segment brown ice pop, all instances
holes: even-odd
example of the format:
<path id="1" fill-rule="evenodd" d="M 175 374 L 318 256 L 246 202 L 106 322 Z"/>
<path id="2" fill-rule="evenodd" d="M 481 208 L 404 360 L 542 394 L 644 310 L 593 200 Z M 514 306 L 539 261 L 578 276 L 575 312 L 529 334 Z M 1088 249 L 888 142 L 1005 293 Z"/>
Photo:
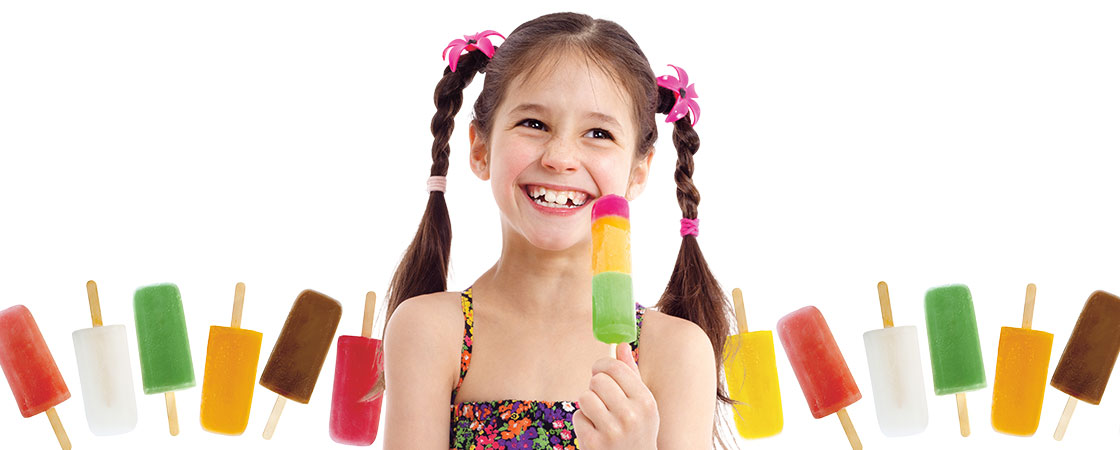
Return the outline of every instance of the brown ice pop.
<path id="1" fill-rule="evenodd" d="M 1078 400 L 1095 405 L 1099 405 L 1120 350 L 1120 298 L 1103 291 L 1095 291 L 1087 300 L 1052 377 L 1050 384 L 1070 396 L 1065 409 L 1054 434 L 1056 441 L 1062 439 Z"/>
<path id="2" fill-rule="evenodd" d="M 260 384 L 279 395 L 263 435 L 264 439 L 271 439 L 286 399 L 305 404 L 309 402 L 323 364 L 333 341 L 342 312 L 341 303 L 314 290 L 306 290 L 300 293 L 292 307 L 261 376 Z"/>

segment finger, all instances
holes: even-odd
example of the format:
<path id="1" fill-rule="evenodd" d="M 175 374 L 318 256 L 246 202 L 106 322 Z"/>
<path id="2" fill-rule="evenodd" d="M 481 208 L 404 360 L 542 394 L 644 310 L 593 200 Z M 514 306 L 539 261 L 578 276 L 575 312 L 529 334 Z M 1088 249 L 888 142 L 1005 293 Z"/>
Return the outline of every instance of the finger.
<path id="1" fill-rule="evenodd" d="M 581 410 L 577 410 L 572 417 L 572 421 L 574 430 L 579 439 L 580 447 L 589 448 L 595 448 L 597 444 L 596 439 L 598 432 L 594 425 Z"/>
<path id="2" fill-rule="evenodd" d="M 596 430 L 594 423 L 590 421 L 583 412 L 581 408 L 580 410 L 576 410 L 572 417 L 572 421 L 577 435 L 582 436 L 585 434 L 586 430 Z"/>
<path id="3" fill-rule="evenodd" d="M 617 345 L 616 353 L 616 359 L 625 363 L 637 373 L 639 370 L 636 362 L 634 359 L 633 350 L 629 344 Z"/>
<path id="4" fill-rule="evenodd" d="M 598 430 L 605 433 L 618 428 L 618 424 L 611 415 L 602 401 L 597 394 L 589 390 L 584 392 L 578 399 L 579 405 L 579 409 L 590 423 Z"/>
<path id="5" fill-rule="evenodd" d="M 592 376 L 589 386 L 591 391 L 596 394 L 605 406 L 607 410 L 613 414 L 618 411 L 622 410 L 628 400 L 626 395 L 616 381 L 607 374 L 602 372 Z"/>
<path id="6" fill-rule="evenodd" d="M 628 398 L 633 399 L 639 399 L 645 396 L 651 395 L 648 390 L 637 371 L 622 361 L 607 358 L 603 358 L 595 362 L 592 367 L 592 374 L 605 373 L 611 377 L 623 391 Z"/>

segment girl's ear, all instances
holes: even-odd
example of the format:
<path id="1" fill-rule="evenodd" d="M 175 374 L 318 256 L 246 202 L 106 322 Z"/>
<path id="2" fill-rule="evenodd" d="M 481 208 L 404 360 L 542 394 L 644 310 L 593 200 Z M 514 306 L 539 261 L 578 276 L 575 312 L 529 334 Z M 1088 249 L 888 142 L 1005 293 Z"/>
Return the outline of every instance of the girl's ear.
<path id="1" fill-rule="evenodd" d="M 647 182 L 651 164 L 655 149 L 651 147 L 650 151 L 644 156 L 639 159 L 632 170 L 626 194 L 626 200 L 631 201 L 642 193 Z"/>
<path id="2" fill-rule="evenodd" d="M 489 150 L 487 146 L 487 140 L 482 138 L 477 131 L 475 123 L 472 121 L 469 126 L 470 152 L 470 157 L 469 159 L 472 171 L 478 177 L 484 181 L 488 180 L 490 176 L 489 163 Z"/>

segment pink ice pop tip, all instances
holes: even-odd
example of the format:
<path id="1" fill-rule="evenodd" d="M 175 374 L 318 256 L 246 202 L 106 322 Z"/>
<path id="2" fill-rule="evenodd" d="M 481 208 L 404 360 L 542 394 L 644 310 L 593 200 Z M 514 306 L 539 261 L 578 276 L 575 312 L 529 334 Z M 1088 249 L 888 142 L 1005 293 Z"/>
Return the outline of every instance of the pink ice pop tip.
<path id="1" fill-rule="evenodd" d="M 596 220 L 602 217 L 609 216 L 618 216 L 629 220 L 629 210 L 628 201 L 623 197 L 611 194 L 602 197 L 595 201 L 592 207 L 592 220 Z"/>

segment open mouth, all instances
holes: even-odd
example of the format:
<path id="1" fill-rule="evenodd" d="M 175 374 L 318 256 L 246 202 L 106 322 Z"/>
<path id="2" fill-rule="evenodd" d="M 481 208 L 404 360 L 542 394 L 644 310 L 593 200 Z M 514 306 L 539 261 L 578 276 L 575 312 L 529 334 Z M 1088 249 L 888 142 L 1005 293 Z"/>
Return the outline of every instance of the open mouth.
<path id="1" fill-rule="evenodd" d="M 538 205 L 549 208 L 566 209 L 574 209 L 582 206 L 592 199 L 590 194 L 582 191 L 568 190 L 558 190 L 539 185 L 528 184 L 522 187 L 529 199 Z"/>

